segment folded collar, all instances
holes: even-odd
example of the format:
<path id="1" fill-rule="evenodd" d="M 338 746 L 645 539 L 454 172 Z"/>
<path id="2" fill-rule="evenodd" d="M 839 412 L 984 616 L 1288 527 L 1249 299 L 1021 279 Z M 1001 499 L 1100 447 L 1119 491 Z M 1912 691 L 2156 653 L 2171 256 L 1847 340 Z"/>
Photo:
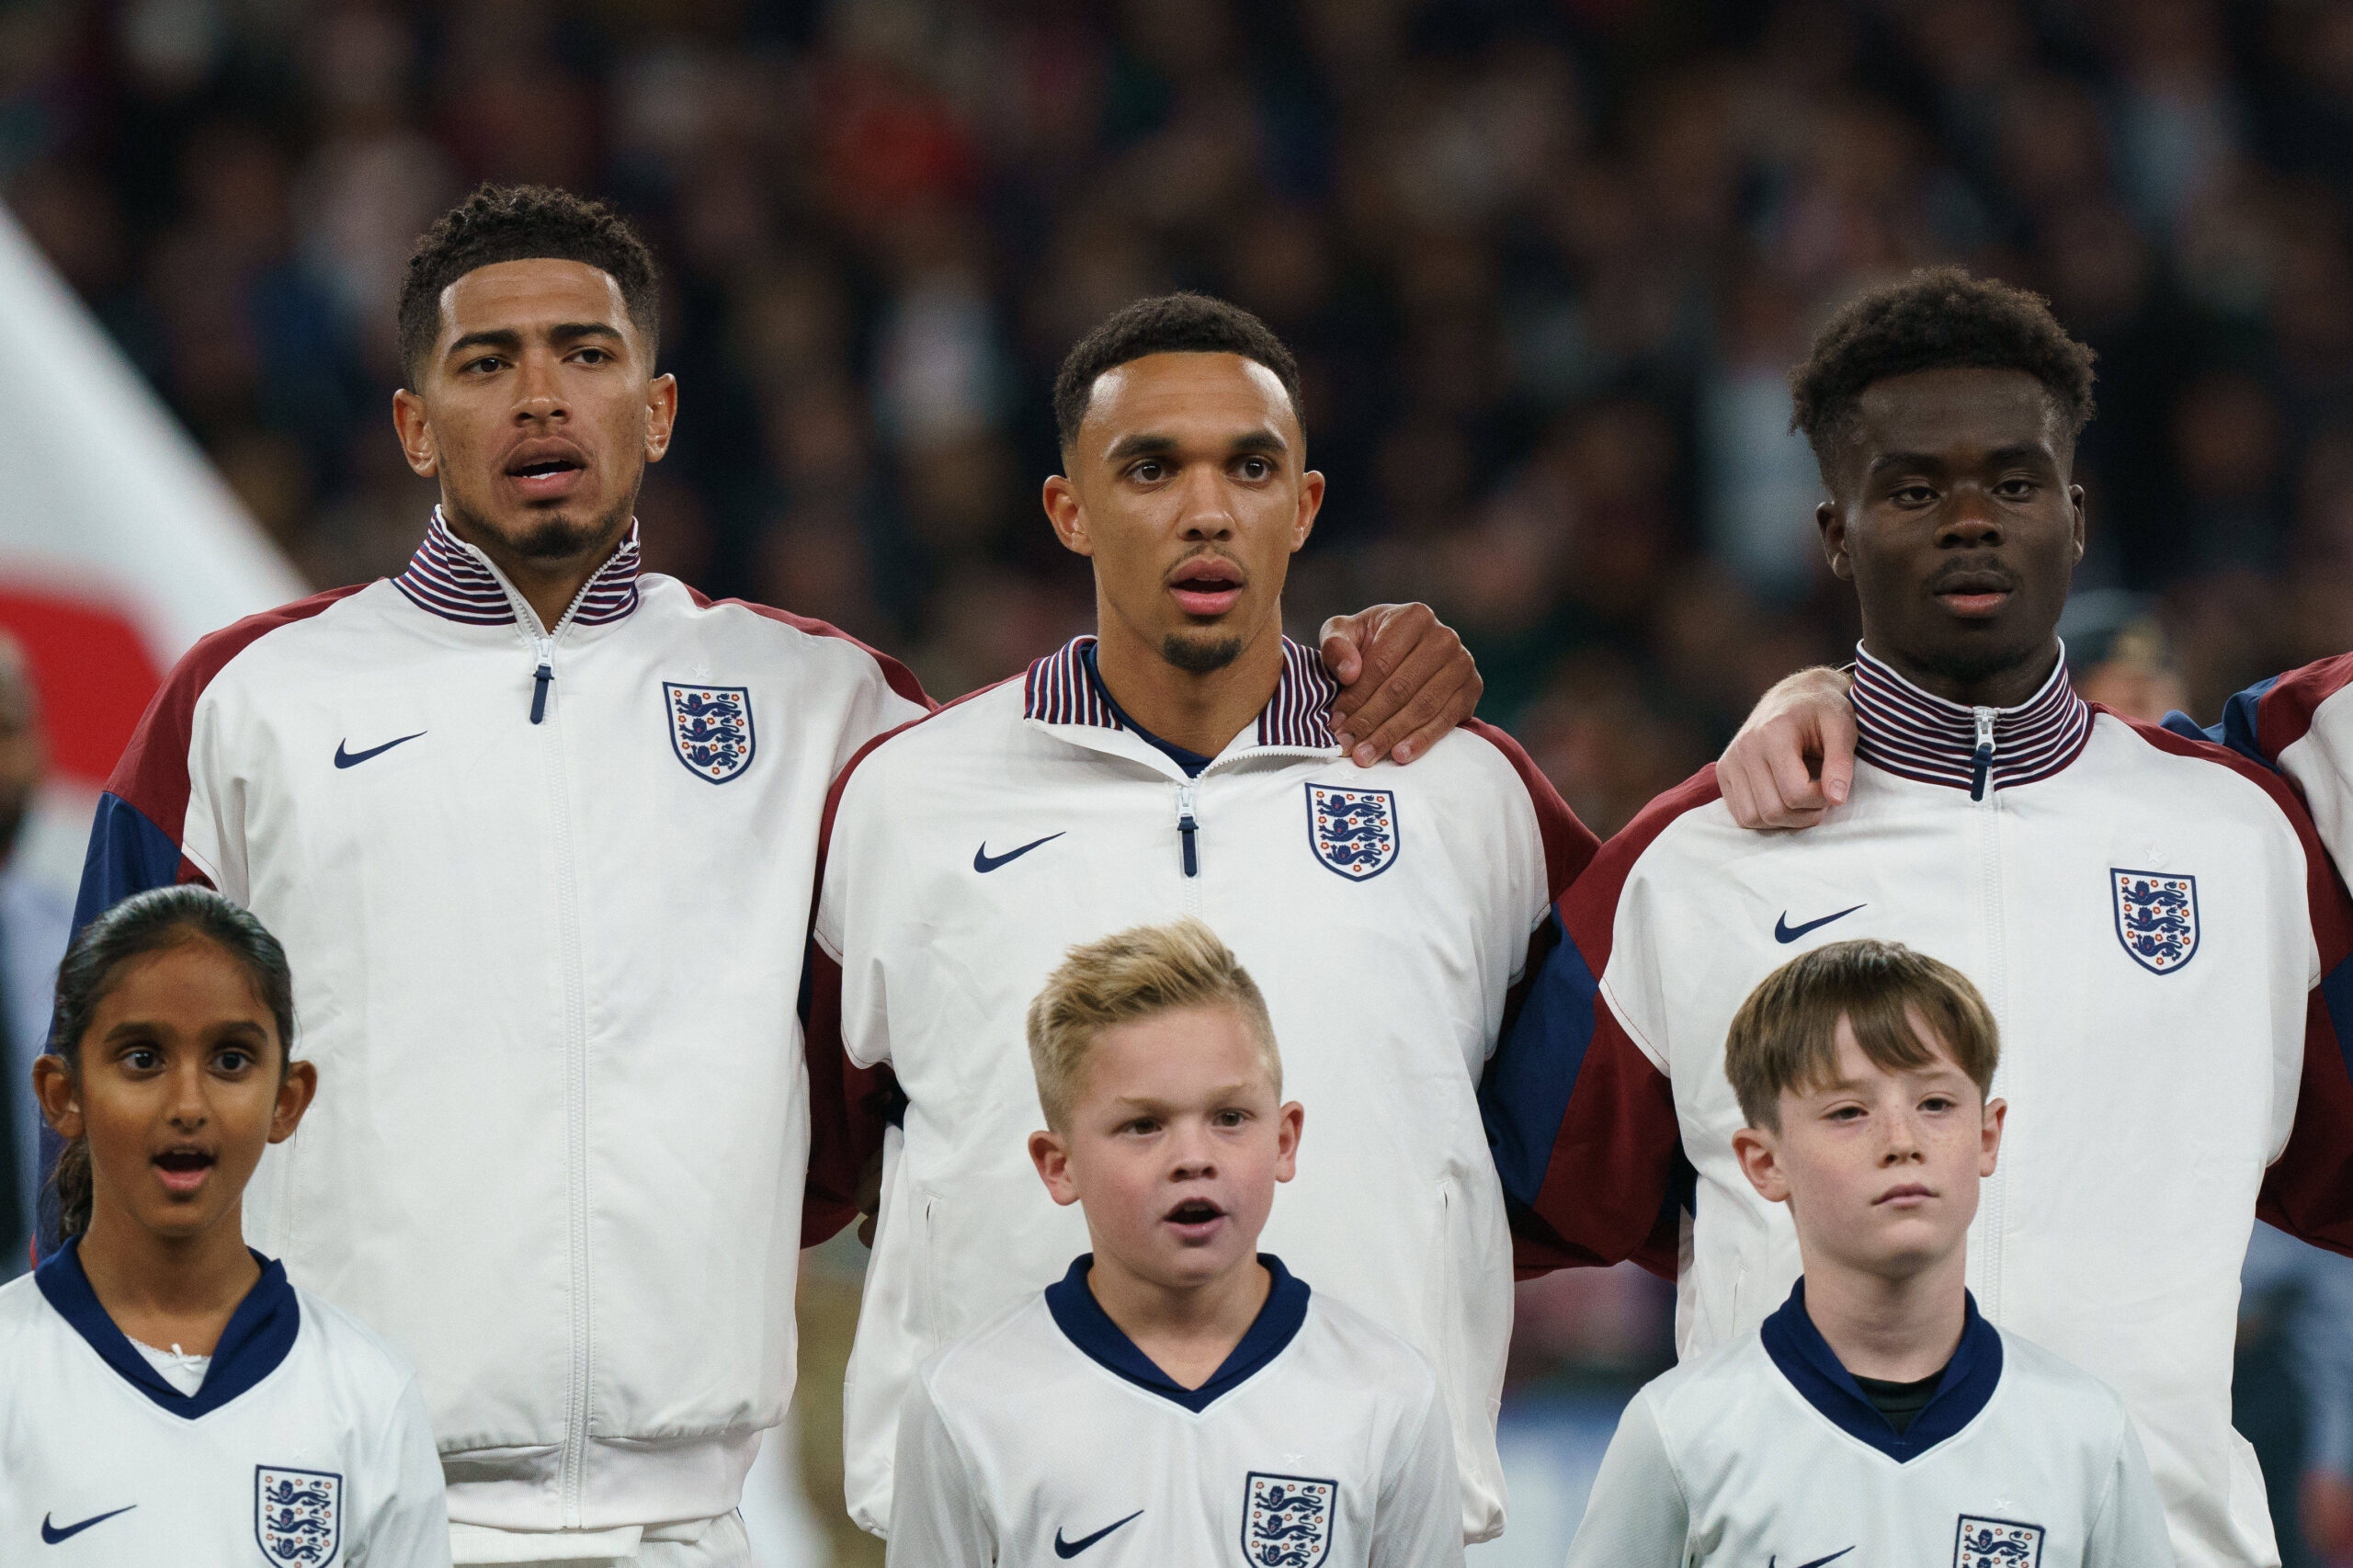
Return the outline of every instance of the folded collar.
<path id="1" fill-rule="evenodd" d="M 1328 720 L 1329 706 L 1341 689 L 1316 653 L 1287 637 L 1282 640 L 1283 664 L 1275 692 L 1257 718 L 1256 745 L 1291 749 L 1337 749 Z M 1025 718 L 1049 724 L 1079 725 L 1113 730 L 1125 729 L 1102 688 L 1089 676 L 1082 653 L 1097 640 L 1083 635 L 1032 663 L 1024 679 Z"/>
<path id="2" fill-rule="evenodd" d="M 1840 1428 L 1901 1463 L 1919 1456 L 1966 1427 L 1988 1403 L 2000 1381 L 2004 1349 L 1999 1333 L 1981 1317 L 1972 1295 L 1964 1294 L 1965 1319 L 1960 1344 L 1945 1368 L 1936 1393 L 1903 1433 L 1873 1404 L 1823 1337 L 1804 1307 L 1804 1281 L 1801 1277 L 1784 1305 L 1765 1321 L 1759 1334 L 1771 1359 L 1801 1396 Z"/>
<path id="3" fill-rule="evenodd" d="M 1857 754 L 1882 769 L 1908 778 L 1970 790 L 1973 788 L 1978 715 L 1992 715 L 1994 748 L 1988 771 L 1987 788 L 2009 788 L 2047 778 L 2071 764 L 2088 742 L 2091 709 L 2073 689 L 2063 647 L 2052 674 L 2032 697 L 2014 707 L 1977 709 L 1930 694 L 1858 645 L 1851 696 L 1859 733 Z"/>
<path id="4" fill-rule="evenodd" d="M 42 1262 L 34 1278 L 44 1297 L 107 1365 L 163 1409 L 189 1419 L 202 1416 L 254 1387 L 282 1363 L 296 1341 L 300 1324 L 300 1305 L 280 1263 L 253 1253 L 262 1275 L 233 1312 L 213 1351 L 206 1377 L 195 1395 L 182 1394 L 135 1347 L 102 1307 L 78 1258 L 78 1234 Z"/>
<path id="5" fill-rule="evenodd" d="M 490 626 L 514 624 L 517 619 L 505 582 L 483 553 L 449 532 L 437 506 L 423 540 L 405 570 L 392 581 L 402 593 L 427 612 L 463 624 Z M 570 619 L 583 625 L 599 625 L 624 619 L 639 603 L 637 578 L 642 567 L 638 526 L 633 520 L 616 550 L 593 576 L 571 613 Z"/>

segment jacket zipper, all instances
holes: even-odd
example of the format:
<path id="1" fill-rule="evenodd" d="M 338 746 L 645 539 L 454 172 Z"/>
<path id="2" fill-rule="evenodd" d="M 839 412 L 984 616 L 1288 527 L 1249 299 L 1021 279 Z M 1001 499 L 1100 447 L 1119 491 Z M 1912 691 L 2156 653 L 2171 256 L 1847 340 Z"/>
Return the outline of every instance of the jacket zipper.
<path id="1" fill-rule="evenodd" d="M 1979 841 L 1981 919 L 1987 1000 L 1998 1028 L 2006 1031 L 2006 955 L 1998 791 L 1991 787 L 1990 771 L 1995 750 L 1995 709 L 1978 707 L 1972 710 L 1975 730 L 1972 793 Z M 1973 1249 L 1980 1310 L 1990 1323 L 2001 1322 L 2006 1167 L 1997 1167 L 1995 1175 L 1985 1179 L 1981 1191 L 1979 1220 L 1980 1244 Z"/>
<path id="2" fill-rule="evenodd" d="M 558 710 L 556 726 L 545 733 L 542 756 L 550 802 L 563 994 L 563 1040 L 565 1059 L 571 1349 L 564 1436 L 560 1460 L 559 1492 L 563 1528 L 583 1528 L 582 1500 L 594 1360 L 588 1228 L 585 977 L 568 786 Z M 547 721 L 554 676 L 552 662 L 555 644 L 573 622 L 595 579 L 585 582 L 554 626 L 542 631 L 535 610 L 502 574 L 495 574 L 508 595 L 518 628 L 528 636 L 534 663 L 529 723 L 539 727 Z"/>
<path id="3" fill-rule="evenodd" d="M 1177 785 L 1176 794 L 1176 830 L 1180 837 L 1183 875 L 1188 880 L 1199 877 L 1199 854 L 1197 845 L 1198 822 L 1196 817 L 1197 788 L 1192 782 Z"/>

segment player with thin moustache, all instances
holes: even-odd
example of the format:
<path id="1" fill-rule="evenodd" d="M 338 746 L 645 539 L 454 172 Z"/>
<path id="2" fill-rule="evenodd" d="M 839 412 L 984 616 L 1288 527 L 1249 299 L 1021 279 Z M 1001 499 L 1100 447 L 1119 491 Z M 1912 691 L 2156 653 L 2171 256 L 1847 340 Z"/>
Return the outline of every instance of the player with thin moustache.
<path id="1" fill-rule="evenodd" d="M 2230 752 L 2091 707 L 2072 691 L 2056 627 L 2085 528 L 2073 445 L 2090 412 L 2091 360 L 2033 295 L 1949 269 L 1926 272 L 1851 302 L 1823 330 L 1791 382 L 1831 499 L 1818 515 L 1830 567 L 1857 589 L 1863 628 L 1851 706 L 1861 741 L 1847 803 L 1802 835 L 1756 835 L 1737 824 L 1713 766 L 1651 805 L 1606 848 L 1558 909 L 1567 940 L 1550 957 L 1490 1081 L 1516 1120 L 1497 1122 L 1506 1187 L 1552 1230 L 1563 1260 L 1681 1259 L 1677 1346 L 1688 1358 L 1753 1331 L 1798 1273 L 1790 1225 L 1742 1176 L 1733 1142 L 1742 1124 L 1721 1065 L 1727 1024 L 1750 986 L 1805 946 L 1864 936 L 1899 941 L 1953 963 L 1984 991 L 2007 1042 L 1997 1090 L 2019 1107 L 1972 1233 L 1969 1281 L 1987 1319 L 2075 1362 L 2118 1389 L 2140 1426 L 2179 1560 L 2190 1568 L 2278 1562 L 2253 1452 L 2229 1425 L 2237 1277 L 2255 1214 L 2323 1244 L 2353 1248 L 2353 1087 L 2337 1041 L 2353 1039 L 2352 912 L 2302 810 L 2280 779 Z M 1521 1143 L 1513 1130 L 1534 1119 L 1552 1135 Z"/>
<path id="2" fill-rule="evenodd" d="M 1310 535 L 1326 487 L 1308 460 L 1293 358 L 1256 317 L 1215 299 L 1178 294 L 1129 305 L 1074 346 L 1056 381 L 1063 469 L 1042 486 L 1048 522 L 1095 570 L 1097 627 L 1007 681 L 911 726 L 865 753 L 836 787 L 817 918 L 813 1020 L 837 1018 L 855 1082 L 889 1072 L 906 1101 L 892 1128 L 868 1110 L 867 1135 L 886 1155 L 870 1264 L 846 1394 L 847 1473 L 852 1516 L 877 1534 L 890 1529 L 895 1419 L 921 1360 L 1005 1305 L 1053 1282 L 1086 1243 L 1079 1217 L 1048 1201 L 1021 1151 L 1039 1108 L 1023 1048 L 1023 1010 L 1066 949 L 1114 931 L 1199 915 L 1259 974 L 1300 1089 L 1325 1129 L 1320 1153 L 1268 1229 L 1268 1248 L 1432 1359 L 1449 1403 L 1469 1539 L 1500 1531 L 1504 1506 L 1494 1426 L 1512 1309 L 1512 1242 L 1475 1101 L 1478 1082 L 1550 900 L 1582 869 L 1594 841 L 1508 736 L 1474 723 L 1432 745 L 1410 769 L 1358 765 L 1323 717 L 1330 684 L 1312 653 L 1282 636 L 1282 596 L 1290 558 Z"/>
<path id="3" fill-rule="evenodd" d="M 609 210 L 548 189 L 484 187 L 422 237 L 402 289 L 396 432 L 412 468 L 439 483 L 442 502 L 406 572 L 256 616 L 199 642 L 152 705 L 102 800 L 82 894 L 85 920 L 131 891 L 200 879 L 286 934 L 313 1059 L 342 1087 L 254 1177 L 248 1238 L 400 1345 L 417 1366 L 445 1464 L 456 1561 L 743 1564 L 750 1551 L 735 1506 L 764 1429 L 782 1419 L 794 1379 L 793 1263 L 804 1233 L 827 1234 L 853 1213 L 857 1171 L 837 1161 L 835 1052 L 820 1052 L 808 1090 L 797 1009 L 826 790 L 859 746 L 933 706 L 899 665 L 823 624 L 740 601 L 716 602 L 640 565 L 633 509 L 646 466 L 667 450 L 679 390 L 656 366 L 659 288 L 653 256 Z M 1390 685 L 1436 657 L 1458 702 L 1476 697 L 1426 609 L 1383 610 L 1335 630 L 1381 638 L 1358 662 L 1386 679 L 1358 719 L 1373 743 L 1396 734 Z"/>

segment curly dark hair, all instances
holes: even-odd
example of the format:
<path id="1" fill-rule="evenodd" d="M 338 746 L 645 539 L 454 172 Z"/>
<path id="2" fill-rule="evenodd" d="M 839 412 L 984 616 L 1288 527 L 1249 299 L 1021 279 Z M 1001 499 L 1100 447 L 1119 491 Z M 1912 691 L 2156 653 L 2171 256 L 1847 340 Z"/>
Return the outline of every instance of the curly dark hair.
<path id="1" fill-rule="evenodd" d="M 2041 296 L 1998 280 L 1975 278 L 1960 267 L 1922 268 L 1900 282 L 1865 293 L 1846 304 L 1816 335 L 1808 358 L 1789 373 L 1795 408 L 1792 428 L 1804 433 L 1828 476 L 1827 448 L 1853 417 L 1862 392 L 1878 381 L 1921 370 L 1957 368 L 1993 368 L 2022 370 L 2042 381 L 2073 441 L 2093 415 L 2094 350 L 2066 335 Z"/>
<path id="2" fill-rule="evenodd" d="M 1085 335 L 1066 355 L 1054 381 L 1052 402 L 1061 441 L 1066 450 L 1074 444 L 1096 380 L 1110 369 L 1147 356 L 1165 352 L 1232 353 L 1263 366 L 1278 377 L 1304 427 L 1299 369 L 1294 355 L 1259 317 L 1230 302 L 1196 292 L 1179 292 L 1136 301 L 1115 312 Z"/>
<path id="3" fill-rule="evenodd" d="M 484 185 L 438 221 L 420 239 L 407 264 L 398 301 L 398 348 L 404 376 L 414 388 L 438 334 L 440 296 L 449 284 L 476 268 L 506 261 L 549 258 L 581 262 L 604 271 L 620 286 L 631 320 L 646 344 L 650 359 L 658 337 L 659 276 L 652 252 L 627 222 L 608 205 L 549 187 Z"/>

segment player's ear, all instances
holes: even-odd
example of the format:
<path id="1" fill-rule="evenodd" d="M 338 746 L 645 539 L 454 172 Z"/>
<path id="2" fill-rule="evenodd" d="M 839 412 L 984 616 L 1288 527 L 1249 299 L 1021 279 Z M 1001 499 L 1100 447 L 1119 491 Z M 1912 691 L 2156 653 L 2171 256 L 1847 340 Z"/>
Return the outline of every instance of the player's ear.
<path id="1" fill-rule="evenodd" d="M 1027 1146 L 1034 1165 L 1054 1202 L 1065 1207 L 1077 1201 L 1079 1195 L 1070 1170 L 1068 1150 L 1063 1136 L 1051 1129 L 1031 1133 Z"/>
<path id="2" fill-rule="evenodd" d="M 1296 1156 L 1303 1128 L 1303 1107 L 1300 1102 L 1292 1101 L 1284 1104 L 1279 1110 L 1277 1121 L 1278 1156 L 1275 1167 L 1275 1179 L 1279 1182 L 1291 1181 L 1296 1174 Z"/>
<path id="3" fill-rule="evenodd" d="M 1042 497 L 1044 510 L 1058 539 L 1068 551 L 1090 558 L 1095 552 L 1084 509 L 1074 486 L 1065 475 L 1051 475 L 1044 483 Z"/>
<path id="4" fill-rule="evenodd" d="M 397 435 L 405 459 L 415 473 L 423 478 L 433 478 L 438 471 L 438 452 L 423 399 L 413 392 L 403 389 L 394 392 L 392 413 Z"/>
<path id="5" fill-rule="evenodd" d="M 644 446 L 645 461 L 657 462 L 663 459 L 670 443 L 677 404 L 677 383 L 675 376 L 667 373 L 654 377 L 649 381 L 647 392 L 648 420 Z"/>
<path id="6" fill-rule="evenodd" d="M 1311 534 L 1325 493 L 1326 483 L 1324 476 L 1318 471 L 1306 471 L 1302 478 L 1299 505 L 1290 548 L 1294 553 L 1304 545 Z"/>
<path id="7" fill-rule="evenodd" d="M 1816 506 L 1815 518 L 1821 536 L 1824 557 L 1835 575 L 1843 580 L 1852 580 L 1853 573 L 1847 553 L 1844 514 L 1835 501 L 1824 501 Z"/>
<path id="8" fill-rule="evenodd" d="M 32 1071 L 33 1090 L 44 1119 L 58 1135 L 69 1142 L 84 1136 L 83 1114 L 71 1075 L 63 1058 L 54 1054 L 44 1054 L 37 1059 Z"/>
<path id="9" fill-rule="evenodd" d="M 315 1096 L 318 1080 L 316 1065 L 307 1061 L 298 1061 L 290 1064 L 278 1085 L 271 1120 L 268 1141 L 273 1143 L 281 1142 L 292 1135 Z"/>
<path id="10" fill-rule="evenodd" d="M 1997 1098 L 1984 1103 L 1982 1133 L 1980 1172 L 1981 1177 L 1990 1177 L 1995 1174 L 2006 1110 L 2006 1102 Z"/>
<path id="11" fill-rule="evenodd" d="M 1777 1142 L 1771 1132 L 1753 1127 L 1745 1127 L 1734 1133 L 1733 1141 L 1735 1154 L 1743 1172 L 1761 1197 L 1770 1202 L 1786 1202 L 1789 1196 L 1789 1184 L 1779 1159 Z"/>

